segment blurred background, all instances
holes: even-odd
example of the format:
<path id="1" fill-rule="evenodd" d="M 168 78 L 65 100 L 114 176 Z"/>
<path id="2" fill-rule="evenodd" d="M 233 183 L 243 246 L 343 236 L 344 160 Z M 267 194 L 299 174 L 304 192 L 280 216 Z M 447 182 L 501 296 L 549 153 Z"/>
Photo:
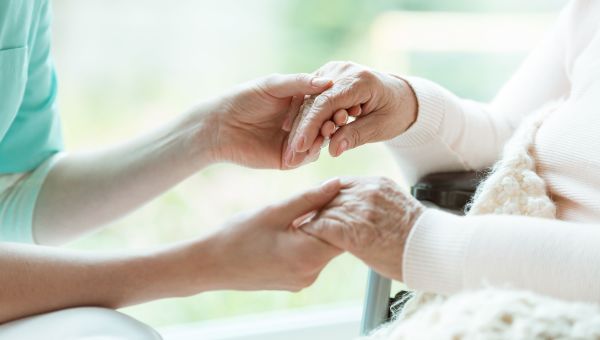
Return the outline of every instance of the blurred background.
<path id="1" fill-rule="evenodd" d="M 273 72 L 311 72 L 329 60 L 350 60 L 401 75 L 417 75 L 437 81 L 459 95 L 478 100 L 489 100 L 553 21 L 564 0 L 456 0 L 177 0 L 54 0 L 54 53 L 59 74 L 60 104 L 67 147 L 71 150 L 97 148 L 129 138 L 168 120 L 194 103 L 216 95 L 238 83 Z M 257 208 L 334 176 L 347 175 L 385 175 L 404 183 L 399 172 L 383 146 L 371 145 L 350 152 L 335 160 L 324 154 L 318 162 L 297 170 L 287 172 L 250 170 L 230 165 L 217 165 L 206 169 L 136 212 L 101 231 L 73 244 L 71 248 L 102 251 L 148 247 L 195 237 L 221 224 L 240 211 Z M 162 300 L 124 309 L 127 313 L 155 327 L 270 311 L 279 311 L 317 305 L 358 304 L 362 300 L 367 269 L 358 261 L 345 254 L 333 261 L 313 286 L 299 293 L 271 292 L 212 292 L 188 298 Z"/>

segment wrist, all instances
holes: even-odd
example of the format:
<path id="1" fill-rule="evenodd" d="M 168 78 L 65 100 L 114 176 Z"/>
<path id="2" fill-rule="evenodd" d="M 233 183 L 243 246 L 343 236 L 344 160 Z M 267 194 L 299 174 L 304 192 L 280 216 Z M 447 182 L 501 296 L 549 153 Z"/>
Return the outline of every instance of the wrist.
<path id="1" fill-rule="evenodd" d="M 215 99 L 197 105 L 187 112 L 184 116 L 181 128 L 188 132 L 184 149 L 188 151 L 186 156 L 195 161 L 195 166 L 199 169 L 205 166 L 223 161 L 219 151 L 221 140 L 220 136 L 222 127 L 221 120 L 222 112 L 224 108 L 219 99 Z"/>
<path id="2" fill-rule="evenodd" d="M 219 252 L 219 241 L 213 236 L 209 236 L 194 240 L 183 242 L 164 248 L 153 255 L 151 260 L 154 264 L 153 266 L 157 271 L 162 273 L 165 288 L 162 293 L 171 296 L 181 297 L 194 295 L 202 292 L 222 289 L 225 279 L 221 277 L 223 276 L 223 266 L 220 262 L 223 256 Z"/>
<path id="3" fill-rule="evenodd" d="M 403 78 L 392 74 L 390 74 L 395 80 L 397 85 L 394 89 L 391 97 L 393 98 L 394 106 L 396 109 L 396 113 L 399 113 L 402 119 L 400 126 L 400 134 L 407 130 L 416 122 L 418 114 L 418 101 L 415 92 L 409 82 Z"/>
<path id="4" fill-rule="evenodd" d="M 175 296 L 176 292 L 173 285 L 174 281 L 169 273 L 170 269 L 167 258 L 161 252 L 151 251 L 141 251 L 122 255 L 114 255 L 104 256 L 90 264 L 90 268 L 95 267 L 98 277 L 95 282 L 95 294 L 102 295 L 97 304 L 113 308 L 120 308 L 158 299 Z"/>

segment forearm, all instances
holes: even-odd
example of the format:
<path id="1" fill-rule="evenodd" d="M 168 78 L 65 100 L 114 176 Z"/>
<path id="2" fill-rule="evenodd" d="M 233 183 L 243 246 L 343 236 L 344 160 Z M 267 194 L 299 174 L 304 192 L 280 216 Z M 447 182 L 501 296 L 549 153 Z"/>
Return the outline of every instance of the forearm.
<path id="1" fill-rule="evenodd" d="M 523 118 L 549 103 L 559 100 L 570 92 L 570 82 L 565 71 L 566 60 L 565 51 L 566 36 L 568 31 L 569 12 L 567 9 L 559 19 L 557 24 L 527 58 L 511 78 L 501 89 L 489 105 L 460 98 L 436 84 L 417 78 L 407 78 L 415 90 L 419 107 L 417 121 L 405 132 L 388 143 L 399 162 L 409 182 L 414 182 L 421 176 L 432 172 L 470 170 L 489 166 L 499 158 L 503 145 Z"/>
<path id="2" fill-rule="evenodd" d="M 209 102 L 199 106 L 191 113 L 183 115 L 163 126 L 130 141 L 99 151 L 75 153 L 66 156 L 58 162 L 50 172 L 43 185 L 37 201 L 33 220 L 34 238 L 39 244 L 59 244 L 71 239 L 122 216 L 135 209 L 199 170 L 214 161 L 211 129 L 215 129 L 207 114 L 216 108 L 216 102 Z"/>
<path id="3" fill-rule="evenodd" d="M 491 165 L 499 158 L 503 145 L 512 133 L 513 127 L 504 115 L 495 111 L 492 106 L 482 103 L 461 99 L 439 85 L 427 80 L 418 78 L 406 78 L 413 88 L 417 98 L 418 106 L 417 119 L 409 129 L 387 143 L 405 173 L 405 177 L 410 183 L 414 183 L 419 177 L 430 173 L 448 171 L 461 171 L 485 168 Z"/>
<path id="4" fill-rule="evenodd" d="M 600 301 L 600 290 L 597 283 L 600 279 L 600 271 L 597 264 L 600 258 L 600 249 L 597 245 L 600 240 L 600 229 L 598 225 L 586 224 L 518 216 L 499 216 L 493 215 L 464 217 L 428 210 L 418 221 L 410 235 L 404 255 L 404 280 L 411 288 L 441 293 L 453 293 L 460 290 L 478 288 L 486 286 L 522 288 L 561 298 L 584 301 Z"/>
<path id="5" fill-rule="evenodd" d="M 197 258 L 192 265 L 184 245 L 152 251 L 144 251 L 116 254 L 78 252 L 49 247 L 4 243 L 0 243 L 0 285 L 0 323 L 30 315 L 77 306 L 99 306 L 111 308 L 117 308 L 160 298 L 192 294 L 206 289 L 203 284 L 212 279 L 210 264 L 201 258 Z M 195 244 L 196 249 L 210 258 L 209 245 L 204 241 Z M 194 281 L 203 276 L 204 280 Z"/>

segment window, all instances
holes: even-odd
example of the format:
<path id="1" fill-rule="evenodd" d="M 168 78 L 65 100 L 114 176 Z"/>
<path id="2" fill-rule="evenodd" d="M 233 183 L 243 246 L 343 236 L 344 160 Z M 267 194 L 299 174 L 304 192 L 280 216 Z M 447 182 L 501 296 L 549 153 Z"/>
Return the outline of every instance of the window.
<path id="1" fill-rule="evenodd" d="M 57 62 L 61 87 L 60 102 L 67 145 L 72 150 L 93 148 L 121 140 L 167 120 L 193 103 L 211 97 L 240 82 L 274 72 L 311 72 L 329 60 L 351 60 L 395 73 L 420 75 L 439 82 L 460 95 L 482 100 L 489 100 L 550 23 L 564 1 L 461 1 L 341 0 L 327 1 L 309 0 L 185 1 L 149 0 L 145 1 L 55 0 L 54 55 Z M 284 172 L 246 169 L 230 165 L 216 165 L 204 170 L 133 214 L 70 246 L 77 249 L 102 250 L 147 247 L 197 236 L 219 225 L 238 212 L 263 206 L 333 176 L 352 175 L 385 175 L 403 182 L 394 163 L 381 145 L 368 145 L 334 160 L 324 152 L 318 162 L 293 171 Z M 361 303 L 367 268 L 349 255 L 344 255 L 331 263 L 312 287 L 296 294 L 277 292 L 212 292 L 189 298 L 158 301 L 125 309 L 127 313 L 156 327 L 208 319 L 321 304 Z M 504 25 L 504 29 L 496 29 L 491 25 Z"/>

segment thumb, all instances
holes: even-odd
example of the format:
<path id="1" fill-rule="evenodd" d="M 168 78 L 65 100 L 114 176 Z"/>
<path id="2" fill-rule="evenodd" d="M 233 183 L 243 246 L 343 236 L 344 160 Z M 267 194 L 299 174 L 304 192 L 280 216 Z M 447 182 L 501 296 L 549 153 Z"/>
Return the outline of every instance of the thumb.
<path id="1" fill-rule="evenodd" d="M 357 118 L 355 121 L 343 126 L 338 130 L 334 134 L 331 138 L 329 145 L 329 151 L 331 155 L 335 157 L 339 156 L 346 151 L 367 143 L 379 141 L 378 136 L 380 133 L 381 127 L 378 126 L 377 117 L 376 115 L 368 115 L 366 116 Z"/>
<path id="2" fill-rule="evenodd" d="M 277 98 L 284 98 L 294 96 L 301 96 L 321 93 L 333 84 L 331 80 L 304 73 L 300 73 L 296 74 L 276 74 L 265 77 L 261 80 L 263 88 L 268 94 Z"/>
<path id="3" fill-rule="evenodd" d="M 282 219 L 286 225 L 291 224 L 293 220 L 312 211 L 320 209 L 329 203 L 332 199 L 336 197 L 341 188 L 341 184 L 339 178 L 334 178 L 324 183 L 320 186 L 309 190 L 288 199 L 276 205 L 275 207 L 278 218 Z"/>

